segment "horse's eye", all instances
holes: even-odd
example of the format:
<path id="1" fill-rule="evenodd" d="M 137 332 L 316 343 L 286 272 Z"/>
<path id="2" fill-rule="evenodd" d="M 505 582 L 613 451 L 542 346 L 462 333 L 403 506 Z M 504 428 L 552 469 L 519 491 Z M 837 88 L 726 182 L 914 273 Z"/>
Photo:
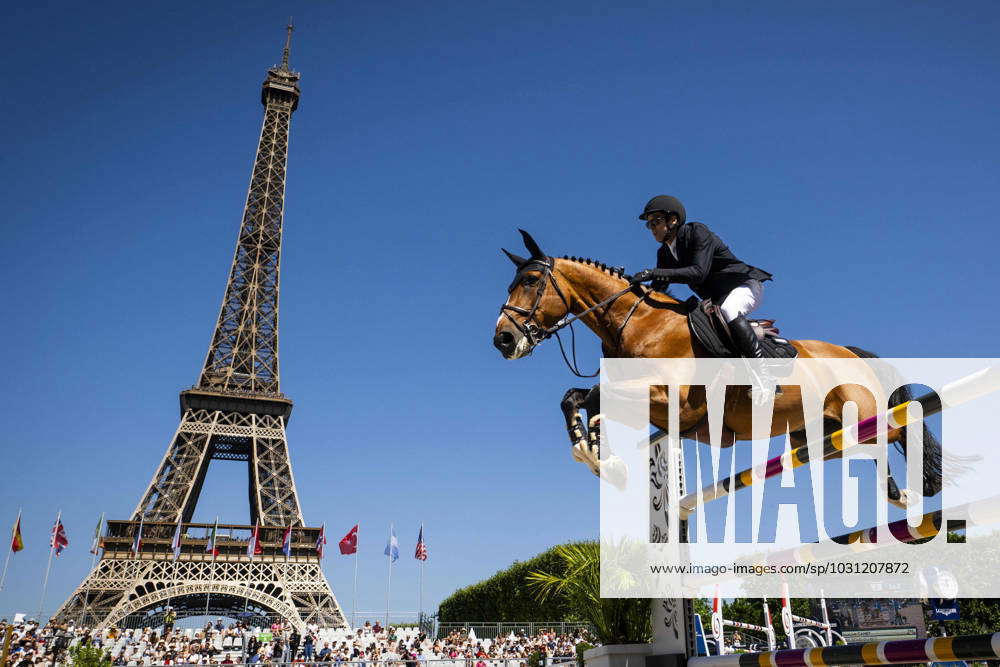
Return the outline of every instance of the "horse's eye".
<path id="1" fill-rule="evenodd" d="M 528 276 L 523 280 L 523 284 L 530 287 L 536 285 L 538 281 L 538 277 L 534 276 Z"/>

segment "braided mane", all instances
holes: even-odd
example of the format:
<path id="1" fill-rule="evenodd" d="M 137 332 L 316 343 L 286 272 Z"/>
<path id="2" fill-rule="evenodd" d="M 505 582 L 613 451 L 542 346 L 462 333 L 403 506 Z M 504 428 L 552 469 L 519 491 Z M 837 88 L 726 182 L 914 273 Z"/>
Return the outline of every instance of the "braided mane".
<path id="1" fill-rule="evenodd" d="M 620 279 L 631 280 L 631 274 L 626 274 L 623 267 L 612 267 L 593 259 L 587 258 L 563 255 L 562 259 L 591 266 Z M 670 289 L 666 289 L 659 292 L 679 302 L 679 300 Z"/>
<path id="2" fill-rule="evenodd" d="M 617 278 L 626 279 L 627 277 L 624 271 L 624 267 L 612 267 L 607 265 L 602 262 L 588 258 L 569 256 L 564 255 L 562 259 L 571 261 L 583 264 L 597 268 Z"/>

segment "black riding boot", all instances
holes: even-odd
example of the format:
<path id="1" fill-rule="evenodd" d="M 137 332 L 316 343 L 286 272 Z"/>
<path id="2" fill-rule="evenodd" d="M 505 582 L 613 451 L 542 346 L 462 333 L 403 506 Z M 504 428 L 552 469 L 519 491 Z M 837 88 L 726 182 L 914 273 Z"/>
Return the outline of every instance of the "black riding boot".
<path id="1" fill-rule="evenodd" d="M 757 335 L 752 326 L 743 315 L 739 315 L 728 324 L 730 332 L 737 349 L 742 357 L 750 359 L 764 359 L 764 353 Z M 775 397 L 780 396 L 782 392 L 766 364 L 762 364 L 759 371 L 751 368 L 751 372 L 755 377 L 759 385 L 763 390 L 763 402 L 766 403 L 769 399 L 772 386 Z"/>

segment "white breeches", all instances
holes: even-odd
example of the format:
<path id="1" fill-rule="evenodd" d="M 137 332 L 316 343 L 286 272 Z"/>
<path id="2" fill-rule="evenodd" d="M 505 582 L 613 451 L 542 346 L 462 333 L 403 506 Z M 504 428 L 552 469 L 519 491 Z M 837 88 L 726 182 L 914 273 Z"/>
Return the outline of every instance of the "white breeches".
<path id="1" fill-rule="evenodd" d="M 730 322 L 738 316 L 747 314 L 753 311 L 763 302 L 763 287 L 760 281 L 751 279 L 732 290 L 725 298 L 721 304 L 720 309 L 726 321 Z"/>

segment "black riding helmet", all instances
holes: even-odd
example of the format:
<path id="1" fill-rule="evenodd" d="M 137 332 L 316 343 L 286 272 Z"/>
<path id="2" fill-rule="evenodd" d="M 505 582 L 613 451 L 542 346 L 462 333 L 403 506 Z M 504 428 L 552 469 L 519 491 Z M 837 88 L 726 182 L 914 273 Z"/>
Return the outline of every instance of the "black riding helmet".
<path id="1" fill-rule="evenodd" d="M 667 195 L 660 195 L 650 199 L 645 208 L 639 219 L 645 220 L 650 213 L 661 211 L 667 213 L 674 212 L 678 217 L 679 224 L 684 224 L 686 220 L 686 212 L 684 206 L 678 198 Z"/>

